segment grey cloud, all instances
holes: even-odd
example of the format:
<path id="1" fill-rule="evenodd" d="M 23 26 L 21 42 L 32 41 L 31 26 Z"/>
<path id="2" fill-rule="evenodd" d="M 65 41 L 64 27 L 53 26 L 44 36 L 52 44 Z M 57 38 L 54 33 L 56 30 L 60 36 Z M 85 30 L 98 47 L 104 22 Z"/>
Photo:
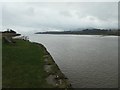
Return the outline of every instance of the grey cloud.
<path id="1" fill-rule="evenodd" d="M 61 11 L 60 14 L 65 16 L 68 17 L 72 17 L 72 14 L 68 11 Z"/>
<path id="2" fill-rule="evenodd" d="M 66 30 L 70 29 L 81 28 L 93 27 L 102 28 L 117 28 L 118 18 L 117 18 L 118 16 L 117 3 L 112 2 L 112 3 L 107 2 L 95 3 L 94 2 L 88 3 L 83 2 L 79 3 L 54 3 L 56 2 L 50 3 L 44 3 L 40 2 L 42 3 L 8 3 L 3 5 L 3 14 L 2 12 L 3 18 L 2 16 L 3 22 L 3 26 L 7 28 L 7 27 L 19 29 L 19 30 L 25 28 L 24 30 L 28 31 L 31 30 L 38 30 L 38 31 L 54 29 Z M 28 28 L 30 29 L 27 29 Z"/>

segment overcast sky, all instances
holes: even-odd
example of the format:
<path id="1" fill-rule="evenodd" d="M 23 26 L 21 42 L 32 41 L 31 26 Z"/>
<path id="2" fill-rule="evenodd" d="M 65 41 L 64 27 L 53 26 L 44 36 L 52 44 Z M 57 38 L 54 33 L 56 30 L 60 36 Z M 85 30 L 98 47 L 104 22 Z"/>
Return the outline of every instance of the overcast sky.
<path id="1" fill-rule="evenodd" d="M 71 30 L 79 28 L 117 28 L 118 24 L 118 3 L 116 2 L 35 2 L 27 3 L 29 2 L 14 3 L 16 2 L 8 3 L 7 2 L 2 4 L 2 9 L 0 11 L 2 11 L 2 23 L 3 29 L 10 28 L 14 29 L 21 33 L 22 32 L 31 32 L 57 30 L 55 31 L 62 30 Z M 0 9 L 1 7 L 1 5 L 0 4 Z"/>

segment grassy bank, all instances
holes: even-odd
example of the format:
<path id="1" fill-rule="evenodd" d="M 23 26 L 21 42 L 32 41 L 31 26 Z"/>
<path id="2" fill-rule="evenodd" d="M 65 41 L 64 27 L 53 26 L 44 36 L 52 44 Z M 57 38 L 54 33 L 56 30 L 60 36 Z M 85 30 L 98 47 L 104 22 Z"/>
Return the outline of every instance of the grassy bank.
<path id="1" fill-rule="evenodd" d="M 37 43 L 33 43 L 26 40 L 19 39 L 11 40 L 14 42 L 8 42 L 8 37 L 7 39 L 3 38 L 2 49 L 2 87 L 5 88 L 73 88 L 68 80 L 68 79 L 61 71 L 55 62 L 50 54 L 45 47 L 41 44 Z"/>
<path id="2" fill-rule="evenodd" d="M 44 71 L 44 57 L 43 59 L 44 53 L 43 48 L 38 45 L 32 43 L 28 41 L 20 40 L 15 40 L 16 43 L 13 44 L 9 43 L 4 43 L 3 41 L 2 48 L 2 80 L 2 87 L 5 88 L 37 88 L 53 88 L 53 86 L 47 83 L 48 82 L 44 79 L 46 78 L 48 74 Z"/>
<path id="3" fill-rule="evenodd" d="M 2 35 L 0 33 L 0 90 L 2 87 Z"/>

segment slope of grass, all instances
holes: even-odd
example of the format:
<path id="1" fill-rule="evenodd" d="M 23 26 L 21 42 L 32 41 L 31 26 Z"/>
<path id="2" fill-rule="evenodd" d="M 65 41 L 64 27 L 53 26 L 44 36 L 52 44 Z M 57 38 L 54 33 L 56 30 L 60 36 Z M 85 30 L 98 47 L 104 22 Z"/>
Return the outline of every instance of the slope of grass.
<path id="1" fill-rule="evenodd" d="M 48 84 L 47 83 L 45 79 L 47 75 L 43 68 L 44 64 L 43 57 L 44 53 L 43 52 L 43 48 L 38 45 L 31 43 L 27 41 L 21 40 L 16 40 L 16 43 L 12 44 L 8 43 L 3 43 L 2 46 L 2 87 L 5 88 L 49 88 L 54 87 Z"/>
<path id="2" fill-rule="evenodd" d="M 2 35 L 0 33 L 0 90 L 2 87 Z"/>

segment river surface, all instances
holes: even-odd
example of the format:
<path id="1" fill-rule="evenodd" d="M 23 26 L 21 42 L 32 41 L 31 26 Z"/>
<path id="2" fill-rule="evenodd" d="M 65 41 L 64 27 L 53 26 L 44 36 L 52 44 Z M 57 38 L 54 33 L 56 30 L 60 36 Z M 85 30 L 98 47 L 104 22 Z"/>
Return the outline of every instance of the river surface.
<path id="1" fill-rule="evenodd" d="M 74 88 L 117 88 L 118 86 L 118 37 L 116 36 L 108 36 L 90 35 L 49 35 L 47 34 L 43 35 L 37 34 L 33 34 L 35 35 L 29 35 L 29 39 L 34 42 L 42 43 L 47 49 L 50 53 L 59 67 L 62 71 L 69 79 L 71 83 Z"/>

